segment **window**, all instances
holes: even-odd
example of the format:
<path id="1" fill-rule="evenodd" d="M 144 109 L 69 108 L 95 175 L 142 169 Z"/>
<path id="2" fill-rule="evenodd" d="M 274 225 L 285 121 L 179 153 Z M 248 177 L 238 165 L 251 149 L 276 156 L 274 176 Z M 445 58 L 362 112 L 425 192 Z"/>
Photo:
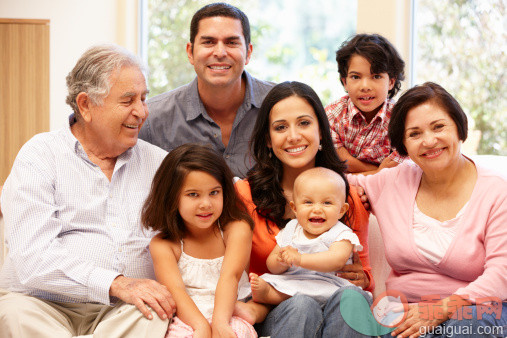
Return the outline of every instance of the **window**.
<path id="1" fill-rule="evenodd" d="M 507 38 L 505 28 L 505 8 L 506 4 L 504 0 L 451 0 L 447 1 L 435 0 L 415 0 L 414 45 L 414 84 L 432 81 L 440 84 L 458 100 L 469 117 L 469 134 L 464 146 L 465 153 L 507 155 L 507 102 L 505 92 L 507 57 Z"/>
<path id="2" fill-rule="evenodd" d="M 340 83 L 335 58 L 335 52 L 344 40 L 355 33 L 357 10 L 357 1 L 343 0 L 322 0 L 316 3 L 305 0 L 245 0 L 243 1 L 226 1 L 246 12 L 250 20 L 253 50 L 253 57 L 245 69 L 257 78 L 278 82 L 288 80 L 297 80 L 312 85 L 325 104 L 342 96 L 344 92 Z M 142 35 L 146 37 L 145 52 L 150 73 L 149 80 L 150 96 L 170 90 L 189 82 L 196 76 L 187 58 L 185 46 L 189 39 L 189 26 L 192 15 L 200 8 L 211 1 L 187 0 L 144 0 L 145 16 L 144 31 Z"/>

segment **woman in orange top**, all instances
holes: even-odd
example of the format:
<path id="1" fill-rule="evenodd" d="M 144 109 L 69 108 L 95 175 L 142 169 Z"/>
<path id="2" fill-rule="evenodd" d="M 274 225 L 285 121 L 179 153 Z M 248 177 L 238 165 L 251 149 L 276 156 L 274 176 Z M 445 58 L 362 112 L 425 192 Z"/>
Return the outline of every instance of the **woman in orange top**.
<path id="1" fill-rule="evenodd" d="M 331 139 L 328 121 L 322 104 L 316 93 L 307 85 L 297 82 L 284 82 L 274 87 L 263 101 L 252 136 L 252 154 L 257 164 L 249 172 L 246 179 L 236 182 L 237 191 L 241 195 L 251 214 L 255 224 L 249 271 L 260 275 L 267 272 L 266 259 L 276 244 L 276 235 L 294 215 L 289 206 L 292 196 L 292 189 L 295 178 L 305 170 L 317 166 L 329 168 L 337 172 L 346 180 L 344 173 L 347 165 L 338 158 Z M 339 300 L 345 287 L 336 292 L 328 301 L 323 310 L 314 299 L 303 295 L 296 295 L 283 302 L 272 310 L 264 322 L 256 326 L 259 336 L 288 337 L 336 336 L 338 332 L 343 336 L 351 337 L 362 336 L 346 325 L 339 312 Z M 346 266 L 339 276 L 366 290 L 372 290 L 374 285 L 369 262 L 367 238 L 368 232 L 368 214 L 364 208 L 354 188 L 349 189 L 347 182 L 347 192 L 350 211 L 342 221 L 353 229 L 358 236 L 364 249 L 359 255 L 355 254 L 354 264 Z"/>

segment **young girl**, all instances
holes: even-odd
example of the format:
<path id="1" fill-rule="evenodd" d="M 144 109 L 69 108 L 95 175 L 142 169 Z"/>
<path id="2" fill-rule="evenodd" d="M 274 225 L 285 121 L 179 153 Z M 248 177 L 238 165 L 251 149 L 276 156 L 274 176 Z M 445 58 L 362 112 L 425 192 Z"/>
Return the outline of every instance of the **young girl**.
<path id="1" fill-rule="evenodd" d="M 245 271 L 250 256 L 253 223 L 240 199 L 236 196 L 232 174 L 222 157 L 209 148 L 198 145 L 187 144 L 174 149 L 163 161 L 154 178 L 151 190 L 142 211 L 142 221 L 145 227 L 161 232 L 150 242 L 150 250 L 157 280 L 168 288 L 174 299 L 177 307 L 176 316 L 169 326 L 167 337 L 210 337 L 218 334 L 231 337 L 256 337 L 255 329 L 244 320 L 233 315 L 237 300 L 246 298 L 250 293 L 248 278 Z"/>
<path id="2" fill-rule="evenodd" d="M 320 167 L 316 167 L 305 171 L 297 177 L 294 183 L 293 200 L 290 205 L 296 216 L 295 220 L 290 221 L 276 236 L 277 244 L 268 257 L 266 263 L 271 274 L 267 273 L 260 277 L 254 273 L 250 273 L 250 278 L 253 300 L 257 302 L 277 305 L 297 293 L 310 296 L 323 305 L 340 287 L 352 285 L 348 280 L 335 276 L 335 272 L 342 269 L 344 265 L 351 262 L 351 255 L 354 249 L 361 251 L 362 247 L 356 234 L 340 221 L 350 207 L 346 201 L 346 183 L 340 175 L 332 170 Z"/>

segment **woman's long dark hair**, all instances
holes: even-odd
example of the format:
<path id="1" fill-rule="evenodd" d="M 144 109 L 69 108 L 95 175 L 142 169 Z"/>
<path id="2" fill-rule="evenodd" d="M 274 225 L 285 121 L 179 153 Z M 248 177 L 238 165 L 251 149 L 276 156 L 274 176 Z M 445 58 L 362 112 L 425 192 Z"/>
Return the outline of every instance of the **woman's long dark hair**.
<path id="1" fill-rule="evenodd" d="M 350 196 L 348 182 L 344 174 L 347 167 L 344 161 L 340 160 L 337 154 L 332 141 L 329 124 L 324 108 L 318 96 L 312 88 L 306 84 L 294 81 L 281 83 L 272 88 L 265 98 L 261 106 L 252 135 L 251 144 L 251 152 L 256 164 L 247 174 L 247 179 L 250 185 L 253 201 L 256 206 L 256 212 L 275 223 L 280 229 L 284 227 L 288 220 L 284 218 L 287 201 L 283 193 L 281 182 L 283 175 L 283 164 L 277 157 L 273 155 L 267 145 L 270 140 L 270 126 L 269 121 L 270 113 L 274 105 L 288 97 L 295 96 L 302 98 L 312 106 L 318 121 L 321 138 L 322 149 L 316 153 L 315 166 L 328 168 L 338 173 L 344 180 L 346 184 L 346 195 Z M 352 221 L 349 216 L 354 212 L 348 212 L 343 220 L 347 225 L 352 226 Z"/>
<path id="2" fill-rule="evenodd" d="M 232 220 L 244 220 L 253 228 L 253 222 L 242 200 L 237 196 L 233 181 L 233 175 L 223 158 L 212 149 L 208 147 L 196 144 L 185 144 L 174 149 L 164 159 L 154 177 L 149 195 L 142 209 L 141 220 L 144 227 L 161 232 L 163 237 L 171 241 L 180 241 L 188 231 L 178 210 L 179 197 L 185 177 L 192 171 L 202 171 L 212 176 L 221 184 L 223 193 L 223 209 L 219 219 L 220 227 L 226 227 Z"/>

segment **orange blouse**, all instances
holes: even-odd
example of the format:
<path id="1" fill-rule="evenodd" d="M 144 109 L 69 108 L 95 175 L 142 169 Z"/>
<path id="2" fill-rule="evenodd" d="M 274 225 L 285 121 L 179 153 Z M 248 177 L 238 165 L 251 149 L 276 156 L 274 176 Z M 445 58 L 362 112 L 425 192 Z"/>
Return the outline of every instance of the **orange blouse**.
<path id="1" fill-rule="evenodd" d="M 249 271 L 259 275 L 269 272 L 266 265 L 266 261 L 268 256 L 276 245 L 276 241 L 275 236 L 278 234 L 279 230 L 275 223 L 263 217 L 255 211 L 256 207 L 252 200 L 250 185 L 248 181 L 244 179 L 236 182 L 235 186 L 238 193 L 242 199 L 251 215 L 255 225 L 253 233 L 251 256 L 250 260 Z M 366 290 L 371 292 L 374 288 L 374 281 L 371 273 L 371 269 L 369 257 L 368 238 L 369 215 L 362 204 L 354 186 L 350 186 L 350 191 L 351 197 L 349 197 L 348 203 L 354 206 L 353 210 L 354 214 L 349 216 L 353 217 L 353 230 L 358 237 L 364 249 L 359 254 L 363 268 L 370 281 L 370 285 Z"/>

